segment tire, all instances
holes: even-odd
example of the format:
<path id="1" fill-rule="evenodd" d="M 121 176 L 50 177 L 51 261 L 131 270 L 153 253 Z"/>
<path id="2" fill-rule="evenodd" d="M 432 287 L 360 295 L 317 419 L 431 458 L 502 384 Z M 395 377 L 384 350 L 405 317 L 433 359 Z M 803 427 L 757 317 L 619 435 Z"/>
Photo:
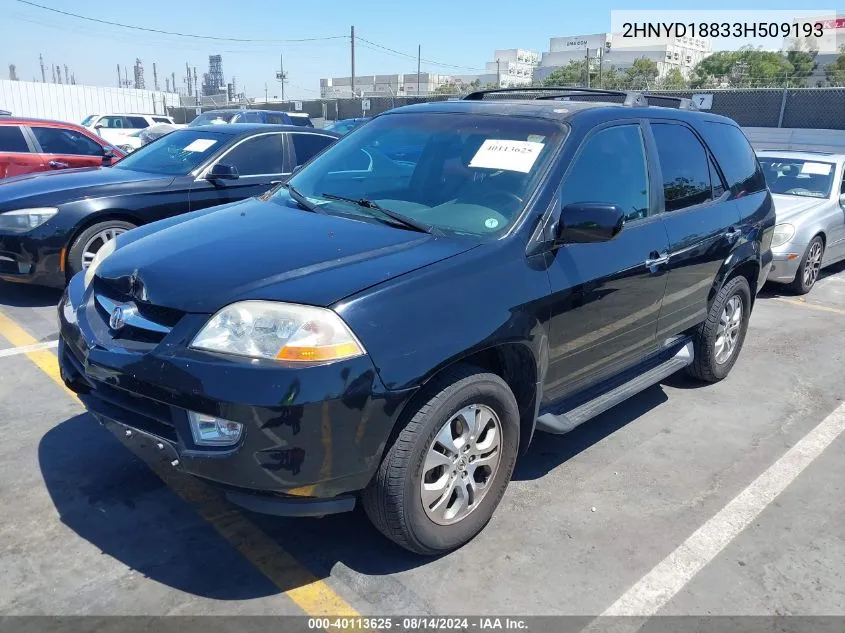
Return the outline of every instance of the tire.
<path id="1" fill-rule="evenodd" d="M 720 381 L 728 375 L 740 353 L 746 335 L 751 305 L 751 293 L 747 279 L 742 276 L 736 276 L 729 280 L 718 293 L 712 304 L 706 320 L 699 325 L 693 336 L 694 354 L 694 362 L 686 368 L 688 374 L 698 379 L 712 383 Z M 717 348 L 721 331 L 720 325 L 724 315 L 729 317 L 734 313 L 728 306 L 736 305 L 735 300 L 739 301 L 741 309 L 732 338 L 733 343 L 728 354 L 724 353 L 724 347 Z"/>
<path id="2" fill-rule="evenodd" d="M 378 471 L 362 495 L 363 507 L 374 526 L 388 538 L 410 551 L 424 555 L 442 554 L 462 546 L 478 534 L 491 518 L 511 478 L 518 451 L 520 424 L 517 402 L 511 390 L 499 376 L 468 365 L 459 365 L 438 376 L 415 399 L 403 415 L 404 422 L 389 444 Z M 462 411 L 472 410 L 470 405 L 478 405 L 480 414 L 474 419 L 483 420 L 492 411 L 499 421 L 498 462 L 495 469 L 487 473 L 488 466 L 475 466 L 474 476 L 471 463 L 459 464 L 462 449 L 465 457 L 484 449 L 479 448 L 495 439 L 495 435 L 485 435 L 483 430 L 468 444 L 471 448 L 456 447 L 458 458 L 444 458 L 452 464 L 427 469 L 427 458 L 434 449 L 435 442 L 463 427 Z M 442 494 L 443 505 L 436 501 L 426 509 L 423 502 L 422 484 L 425 476 L 437 488 L 443 476 L 450 477 L 444 491 L 455 480 L 455 492 Z M 464 505 L 458 502 L 459 485 L 463 482 L 463 491 L 477 488 L 478 502 Z M 450 509 L 459 507 L 472 508 L 463 516 L 448 517 Z M 467 477 L 475 478 L 485 474 L 488 478 L 483 486 L 472 486 Z M 495 419 L 491 419 L 487 428 L 495 428 Z M 485 460 L 484 456 L 473 459 Z"/>
<path id="3" fill-rule="evenodd" d="M 821 236 L 817 235 L 812 239 L 805 252 L 795 278 L 789 286 L 792 291 L 800 295 L 806 294 L 810 292 L 818 278 L 824 253 L 824 242 Z"/>
<path id="4" fill-rule="evenodd" d="M 123 233 L 136 227 L 137 226 L 126 221 L 116 220 L 107 220 L 91 226 L 84 230 L 74 241 L 68 252 L 67 259 L 66 268 L 69 279 L 84 268 L 83 261 L 83 254 L 90 241 L 100 234 L 106 232 L 111 231 L 116 234 Z M 96 243 L 89 247 L 96 247 Z"/>

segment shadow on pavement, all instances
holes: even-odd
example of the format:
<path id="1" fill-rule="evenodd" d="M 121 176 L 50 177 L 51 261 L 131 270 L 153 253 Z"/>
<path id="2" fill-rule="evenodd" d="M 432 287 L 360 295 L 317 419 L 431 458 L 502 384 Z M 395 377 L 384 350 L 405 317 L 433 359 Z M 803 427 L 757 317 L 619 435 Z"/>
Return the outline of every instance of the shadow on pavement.
<path id="1" fill-rule="evenodd" d="M 18 307 L 35 307 L 56 306 L 61 298 L 62 290 L 24 284 L 0 281 L 0 305 L 4 305 Z"/>
<path id="2" fill-rule="evenodd" d="M 245 600 L 279 594 L 281 589 L 264 576 L 189 505 L 174 492 L 145 464 L 87 414 L 78 415 L 57 425 L 42 437 L 37 454 L 45 484 L 62 522 L 101 551 L 158 583 L 198 596 L 224 600 Z M 419 566 L 431 561 L 406 552 L 377 533 L 360 510 L 320 519 L 286 519 L 241 512 L 318 578 L 325 578 L 339 562 L 364 574 L 384 575 Z M 289 590 L 313 581 L 312 576 L 295 567 L 285 574 Z"/>

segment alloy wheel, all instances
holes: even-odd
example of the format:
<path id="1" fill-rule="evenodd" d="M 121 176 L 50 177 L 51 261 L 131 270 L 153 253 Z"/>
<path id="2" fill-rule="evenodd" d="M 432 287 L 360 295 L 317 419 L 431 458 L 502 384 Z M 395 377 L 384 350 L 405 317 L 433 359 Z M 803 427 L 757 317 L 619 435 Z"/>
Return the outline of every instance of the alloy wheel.
<path id="1" fill-rule="evenodd" d="M 480 404 L 473 404 L 459 410 L 443 425 L 426 452 L 420 487 L 422 504 L 427 517 L 439 525 L 447 525 L 459 522 L 477 507 L 487 493 L 495 477 L 501 458 L 502 427 L 498 415 L 490 407 Z"/>
<path id="2" fill-rule="evenodd" d="M 82 268 L 87 269 L 93 261 L 97 253 L 104 244 L 114 239 L 128 230 L 124 228 L 115 227 L 104 229 L 93 236 L 85 243 L 82 254 Z"/>
<path id="3" fill-rule="evenodd" d="M 803 273 L 803 283 L 805 288 L 809 288 L 813 286 L 818 277 L 820 270 L 822 258 L 822 244 L 816 239 L 812 244 L 808 253 Z"/>
<path id="4" fill-rule="evenodd" d="M 743 304 L 741 298 L 735 294 L 728 299 L 720 317 L 715 344 L 715 359 L 717 363 L 722 364 L 730 359 L 736 347 L 742 323 Z"/>

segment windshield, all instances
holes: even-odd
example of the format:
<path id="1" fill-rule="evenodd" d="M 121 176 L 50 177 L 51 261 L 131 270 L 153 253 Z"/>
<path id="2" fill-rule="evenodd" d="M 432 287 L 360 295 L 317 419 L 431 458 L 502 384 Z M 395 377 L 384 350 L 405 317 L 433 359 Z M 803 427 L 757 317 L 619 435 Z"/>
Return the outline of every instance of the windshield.
<path id="1" fill-rule="evenodd" d="M 830 195 L 836 166 L 832 163 L 798 159 L 766 156 L 758 158 L 763 169 L 768 187 L 772 193 L 821 198 L 826 198 Z"/>
<path id="2" fill-rule="evenodd" d="M 196 117 L 188 126 L 191 127 L 202 125 L 217 124 L 225 124 L 230 122 L 238 112 L 207 112 L 209 113 L 204 113 Z"/>
<path id="3" fill-rule="evenodd" d="M 372 216 L 353 201 L 367 200 L 418 222 L 447 232 L 492 237 L 502 234 L 516 221 L 552 155 L 565 133 L 565 128 L 551 121 L 516 117 L 445 113 L 396 113 L 378 117 L 332 145 L 292 178 L 289 184 L 325 212 Z M 327 198 L 324 194 L 352 199 L 353 203 Z M 276 195 L 287 195 L 281 190 Z"/>
<path id="4" fill-rule="evenodd" d="M 84 126 L 89 126 L 94 119 L 95 119 L 97 115 L 89 115 L 82 120 L 81 125 Z"/>
<path id="5" fill-rule="evenodd" d="M 185 175 L 194 169 L 224 145 L 230 139 L 228 135 L 210 132 L 201 132 L 184 129 L 172 132 L 149 144 L 144 146 L 122 160 L 112 167 L 164 175 Z"/>

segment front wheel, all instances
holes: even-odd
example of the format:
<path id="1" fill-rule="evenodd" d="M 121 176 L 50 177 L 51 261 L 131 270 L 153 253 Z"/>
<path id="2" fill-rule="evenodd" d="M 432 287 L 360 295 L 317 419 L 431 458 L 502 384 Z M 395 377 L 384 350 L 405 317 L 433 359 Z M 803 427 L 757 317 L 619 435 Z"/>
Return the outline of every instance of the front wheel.
<path id="1" fill-rule="evenodd" d="M 737 359 L 745 339 L 751 309 L 751 293 L 747 279 L 741 275 L 729 280 L 718 293 L 713 301 L 706 320 L 699 326 L 693 336 L 694 352 L 694 362 L 686 369 L 691 376 L 707 382 L 718 382 L 727 376 Z"/>
<path id="2" fill-rule="evenodd" d="M 824 250 L 824 243 L 821 237 L 817 235 L 813 238 L 808 246 L 794 280 L 789 287 L 796 293 L 801 295 L 809 293 L 818 278 L 821 267 Z"/>
<path id="3" fill-rule="evenodd" d="M 509 387 L 500 377 L 469 366 L 459 366 L 438 377 L 421 393 L 411 411 L 404 417 L 407 421 L 388 449 L 375 477 L 363 494 L 363 505 L 368 516 L 379 531 L 402 547 L 419 554 L 432 555 L 450 551 L 466 543 L 479 533 L 491 518 L 511 478 L 518 450 L 519 434 L 519 415 L 516 401 Z"/>
<path id="4" fill-rule="evenodd" d="M 67 254 L 67 264 L 68 278 L 85 269 L 91 264 L 100 248 L 107 242 L 132 229 L 136 225 L 120 220 L 106 220 L 86 228 L 75 240 Z"/>

